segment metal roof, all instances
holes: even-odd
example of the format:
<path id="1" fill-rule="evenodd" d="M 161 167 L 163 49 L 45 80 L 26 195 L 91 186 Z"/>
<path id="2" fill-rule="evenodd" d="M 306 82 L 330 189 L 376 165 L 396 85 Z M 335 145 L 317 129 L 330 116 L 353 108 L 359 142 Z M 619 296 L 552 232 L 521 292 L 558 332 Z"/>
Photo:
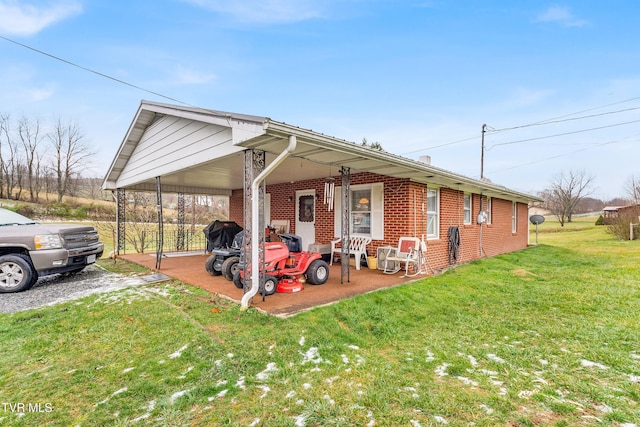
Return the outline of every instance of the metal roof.
<path id="1" fill-rule="evenodd" d="M 102 188 L 111 189 L 155 190 L 155 181 L 148 176 L 124 182 L 122 173 L 148 128 L 160 118 L 169 116 L 231 129 L 231 137 L 224 155 L 210 154 L 186 166 L 165 169 L 161 175 L 163 191 L 193 194 L 230 194 L 231 190 L 243 188 L 243 151 L 250 148 L 265 151 L 267 165 L 287 147 L 289 135 L 297 136 L 297 148 L 268 178 L 267 184 L 297 181 L 339 175 L 340 167 L 350 167 L 352 173 L 366 172 L 406 179 L 436 187 L 443 187 L 521 202 L 542 201 L 537 197 L 512 190 L 505 187 L 467 177 L 421 162 L 274 120 L 270 118 L 142 101 L 131 125 L 105 177 Z M 174 140 L 175 150 L 180 150 L 180 141 Z"/>

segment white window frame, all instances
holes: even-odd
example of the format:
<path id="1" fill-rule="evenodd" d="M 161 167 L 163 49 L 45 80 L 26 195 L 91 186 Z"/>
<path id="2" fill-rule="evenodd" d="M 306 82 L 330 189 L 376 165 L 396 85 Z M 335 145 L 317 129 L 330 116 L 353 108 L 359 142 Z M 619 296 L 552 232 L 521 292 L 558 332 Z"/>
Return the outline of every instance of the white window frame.
<path id="1" fill-rule="evenodd" d="M 468 224 L 472 224 L 472 194 L 464 194 L 463 199 L 463 224 L 468 225 Z"/>
<path id="2" fill-rule="evenodd" d="M 440 220 L 440 189 L 427 189 L 427 222 L 426 226 L 427 230 L 427 240 L 439 239 L 440 233 L 439 218 Z M 429 198 L 435 196 L 435 209 L 430 211 L 429 207 Z M 429 234 L 429 225 L 432 221 L 434 225 L 434 231 Z"/>
<path id="3" fill-rule="evenodd" d="M 380 183 L 350 185 L 350 191 L 367 190 L 371 190 L 371 204 L 368 212 L 370 215 L 370 233 L 350 233 L 351 236 L 356 236 L 369 237 L 373 240 L 384 240 L 384 185 L 381 181 Z M 334 204 L 334 237 L 341 237 L 342 195 L 342 186 L 335 187 Z M 349 223 L 350 230 L 353 230 L 353 224 Z M 354 218 L 353 211 L 349 222 Z"/>
<path id="4" fill-rule="evenodd" d="M 516 233 L 517 231 L 517 202 L 512 202 L 512 233 Z"/>

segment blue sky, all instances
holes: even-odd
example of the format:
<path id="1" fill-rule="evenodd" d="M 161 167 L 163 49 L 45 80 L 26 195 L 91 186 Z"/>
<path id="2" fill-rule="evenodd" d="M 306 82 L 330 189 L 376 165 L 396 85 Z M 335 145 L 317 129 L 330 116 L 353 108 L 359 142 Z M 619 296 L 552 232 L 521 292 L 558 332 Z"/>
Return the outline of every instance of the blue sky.
<path id="1" fill-rule="evenodd" d="M 148 0 L 127 2 L 116 0 L 0 0 L 0 36 L 149 91 L 137 89 L 68 64 L 0 38 L 0 113 L 52 122 L 58 118 L 78 123 L 97 156 L 86 174 L 103 177 L 142 99 L 175 103 L 150 91 L 193 106 L 263 116 L 355 142 L 379 142 L 385 150 L 414 159 L 429 154 L 432 164 L 473 178 L 480 178 L 481 128 L 486 123 L 484 175 L 494 183 L 532 194 L 545 188 L 561 172 L 584 170 L 595 177 L 593 196 L 606 199 L 625 195 L 624 184 L 633 175 L 640 176 L 638 141 L 640 137 L 640 31 L 637 24 L 640 6 L 635 0 L 550 2 L 540 1 L 348 0 Z"/>

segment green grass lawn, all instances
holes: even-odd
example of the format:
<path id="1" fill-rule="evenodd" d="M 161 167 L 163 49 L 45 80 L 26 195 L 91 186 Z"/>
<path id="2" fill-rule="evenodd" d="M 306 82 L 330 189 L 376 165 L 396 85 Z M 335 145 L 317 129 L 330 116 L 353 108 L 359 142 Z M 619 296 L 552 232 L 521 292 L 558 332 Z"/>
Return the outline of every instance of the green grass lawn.
<path id="1" fill-rule="evenodd" d="M 556 230 L 548 219 L 537 247 L 464 265 L 439 276 L 426 278 L 408 285 L 361 296 L 286 319 L 270 317 L 254 310 L 240 311 L 238 305 L 177 282 L 148 285 L 45 308 L 0 317 L 0 425 L 37 426 L 433 426 L 636 426 L 640 419 L 640 241 L 619 241 L 592 222 Z"/>

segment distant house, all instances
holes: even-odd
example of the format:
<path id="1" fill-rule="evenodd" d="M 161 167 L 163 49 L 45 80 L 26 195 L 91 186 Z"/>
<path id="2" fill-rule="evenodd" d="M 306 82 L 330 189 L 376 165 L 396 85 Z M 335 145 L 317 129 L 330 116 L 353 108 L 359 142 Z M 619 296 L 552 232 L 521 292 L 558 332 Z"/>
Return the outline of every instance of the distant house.
<path id="1" fill-rule="evenodd" d="M 230 218 L 249 229 L 263 230 L 275 221 L 287 224 L 290 232 L 301 235 L 305 250 L 311 245 L 326 247 L 331 241 L 344 235 L 369 237 L 372 242 L 366 247 L 369 255 L 376 256 L 378 248 L 398 245 L 399 238 L 405 236 L 418 237 L 426 243 L 426 256 L 430 272 L 451 265 L 450 230 L 456 229 L 460 238 L 455 264 L 522 249 L 528 246 L 528 205 L 539 198 L 488 182 L 474 179 L 421 162 L 267 118 L 143 101 L 104 179 L 103 189 L 119 192 L 118 201 L 125 200 L 124 191 L 144 191 L 229 196 Z M 124 247 L 123 236 L 118 236 L 117 249 Z M 253 193 L 264 184 L 263 197 Z"/>
<path id="2" fill-rule="evenodd" d="M 628 206 L 608 206 L 603 209 L 603 220 L 605 225 L 611 224 L 619 218 L 624 217 L 636 217 L 636 218 L 640 216 L 640 206 L 636 205 L 630 205 Z"/>

